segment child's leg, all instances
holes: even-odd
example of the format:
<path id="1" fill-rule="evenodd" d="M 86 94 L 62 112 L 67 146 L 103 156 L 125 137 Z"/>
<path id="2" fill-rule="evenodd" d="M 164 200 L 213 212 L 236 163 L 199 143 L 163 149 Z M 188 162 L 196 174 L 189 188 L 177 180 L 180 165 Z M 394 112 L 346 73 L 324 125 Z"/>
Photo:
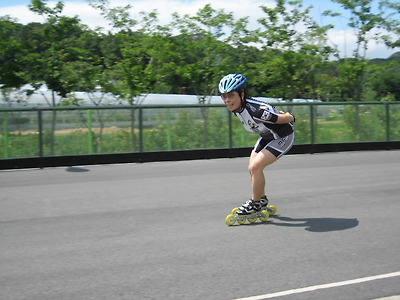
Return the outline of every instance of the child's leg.
<path id="1" fill-rule="evenodd" d="M 269 151 L 265 149 L 263 149 L 257 153 L 253 150 L 250 157 L 249 165 L 248 169 L 251 177 L 252 189 L 252 200 L 256 201 L 260 201 L 261 197 L 265 195 L 265 179 L 263 171 L 265 167 L 275 162 L 278 158 Z"/>

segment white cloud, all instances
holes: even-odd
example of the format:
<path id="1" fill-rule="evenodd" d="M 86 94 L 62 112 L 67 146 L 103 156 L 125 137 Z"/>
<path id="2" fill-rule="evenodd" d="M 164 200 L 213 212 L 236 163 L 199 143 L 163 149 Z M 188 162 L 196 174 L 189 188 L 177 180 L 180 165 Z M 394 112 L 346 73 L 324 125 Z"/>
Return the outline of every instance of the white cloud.
<path id="1" fill-rule="evenodd" d="M 357 40 L 351 28 L 346 30 L 330 30 L 328 36 L 330 45 L 337 47 L 340 53 L 341 57 L 349 57 L 353 56 L 353 52 L 356 48 L 356 44 Z M 386 47 L 383 43 L 379 43 L 370 37 L 368 42 L 367 57 L 370 58 L 387 58 L 397 51 Z M 363 54 L 361 51 L 360 53 L 362 56 Z"/>
<path id="2" fill-rule="evenodd" d="M 0 7 L 0 16 L 3 16 L 8 15 L 13 18 L 18 20 L 19 23 L 26 24 L 32 22 L 41 22 L 44 20 L 42 16 L 36 15 L 30 11 L 28 7 L 25 5 L 16 5 L 18 6 L 14 6 Z"/>
<path id="3" fill-rule="evenodd" d="M 130 1 L 122 0 L 110 0 L 110 7 L 132 5 L 131 11 L 133 16 L 137 15 L 141 11 L 149 12 L 153 10 L 157 10 L 160 24 L 167 24 L 171 19 L 172 13 L 176 12 L 180 15 L 188 14 L 193 15 L 211 1 L 207 0 L 195 0 L 191 1 L 175 0 L 155 0 L 151 1 L 145 0 Z M 246 2 L 234 0 L 229 1 L 225 0 L 217 0 L 210 3 L 214 9 L 223 9 L 227 13 L 233 12 L 236 19 L 248 16 L 251 26 L 257 27 L 257 18 L 261 17 L 263 14 L 259 6 L 271 4 L 272 2 L 261 0 L 251 0 Z M 89 25 L 89 27 L 94 28 L 97 26 L 107 27 L 108 23 L 100 14 L 99 12 L 90 6 L 87 2 L 82 0 L 82 2 L 71 2 L 65 1 L 65 5 L 63 11 L 63 15 L 72 16 L 78 15 L 83 23 Z M 20 5 L 16 6 L 0 7 L 0 16 L 5 15 L 10 15 L 15 18 L 20 22 L 24 24 L 31 22 L 38 22 L 43 21 L 42 17 L 37 15 L 30 11 L 26 5 Z M 50 6 L 54 5 L 55 1 L 49 1 L 48 4 Z"/>
<path id="4" fill-rule="evenodd" d="M 168 24 L 172 19 L 171 15 L 175 12 L 182 16 L 186 14 L 190 15 L 194 15 L 202 8 L 211 2 L 208 0 L 195 0 L 191 1 L 173 0 L 155 0 L 151 1 L 145 0 L 138 0 L 134 2 L 121 0 L 110 0 L 111 7 L 131 5 L 132 7 L 131 11 L 133 16 L 137 16 L 140 11 L 150 12 L 156 10 L 158 14 L 158 19 L 160 24 Z M 211 3 L 213 9 L 222 9 L 227 13 L 233 13 L 235 18 L 249 17 L 249 26 L 255 28 L 257 27 L 257 19 L 263 15 L 259 5 L 268 5 L 268 1 L 262 0 L 251 0 L 246 2 L 234 0 L 233 1 L 221 0 L 216 0 Z M 96 18 L 92 16 L 96 14 L 97 24 L 102 23 L 105 27 L 107 24 L 97 11 L 93 12 L 93 10 L 87 10 L 80 14 L 81 18 L 83 22 L 91 20 L 93 22 Z M 69 3 L 71 7 L 77 3 Z M 93 23 L 86 22 L 88 25 Z M 71 11 L 75 11 L 73 7 Z M 64 13 L 68 13 L 66 9 Z"/>
<path id="5" fill-rule="evenodd" d="M 389 57 L 396 52 L 400 50 L 397 47 L 397 50 L 391 49 L 388 48 L 381 43 L 377 43 L 376 41 L 371 41 L 369 45 L 368 52 L 368 57 L 371 58 L 387 58 Z"/>
<path id="6" fill-rule="evenodd" d="M 328 39 L 330 46 L 332 46 L 337 47 L 340 53 L 341 57 L 347 57 L 352 56 L 352 52 L 355 46 L 356 41 L 356 37 L 352 34 L 351 30 L 330 30 L 328 33 Z"/>
<path id="7" fill-rule="evenodd" d="M 132 5 L 132 16 L 135 17 L 142 11 L 149 12 L 153 10 L 157 10 L 159 23 L 164 25 L 171 21 L 171 14 L 176 12 L 180 15 L 188 14 L 193 15 L 207 4 L 210 3 L 214 9 L 223 9 L 227 13 L 233 12 L 235 19 L 244 17 L 248 17 L 249 23 L 249 28 L 254 29 L 258 27 L 257 19 L 265 16 L 260 7 L 261 5 L 270 6 L 274 5 L 274 1 L 270 0 L 250 0 L 246 1 L 238 0 L 217 0 L 210 2 L 210 0 L 140 0 L 133 1 L 121 0 L 110 0 L 111 7 Z M 68 16 L 73 16 L 78 15 L 82 23 L 88 25 L 90 28 L 101 27 L 109 29 L 108 21 L 101 16 L 99 11 L 94 9 L 85 1 L 72 1 L 64 0 L 65 5 L 63 13 Z M 355 38 L 350 30 L 331 30 L 329 34 L 329 38 L 332 44 L 337 45 L 342 56 L 351 56 L 355 45 Z M 32 22 L 43 22 L 43 17 L 33 13 L 28 9 L 27 5 L 19 5 L 17 6 L 0 7 L 0 16 L 9 15 L 24 24 Z M 388 49 L 383 45 L 371 41 L 369 49 L 367 53 L 368 57 L 373 58 L 377 57 L 386 58 L 396 51 L 392 49 Z M 49 1 L 48 5 L 53 6 L 55 1 Z"/>

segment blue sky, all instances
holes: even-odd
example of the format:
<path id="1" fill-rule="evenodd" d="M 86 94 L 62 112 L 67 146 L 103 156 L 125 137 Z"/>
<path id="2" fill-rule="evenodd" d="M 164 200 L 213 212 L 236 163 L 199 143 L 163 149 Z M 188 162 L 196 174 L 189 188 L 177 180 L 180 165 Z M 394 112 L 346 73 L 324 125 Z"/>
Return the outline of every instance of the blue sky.
<path id="1" fill-rule="evenodd" d="M 249 0 L 245 1 L 241 0 L 177 0 L 110 0 L 111 6 L 124 6 L 128 3 L 132 5 L 135 12 L 144 11 L 150 11 L 157 9 L 160 23 L 168 23 L 173 12 L 177 12 L 180 14 L 194 14 L 206 4 L 211 3 L 212 7 L 216 9 L 222 8 L 227 12 L 233 12 L 237 19 L 248 15 L 250 21 L 249 26 L 258 26 L 257 19 L 265 15 L 258 6 L 272 4 L 275 0 Z M 315 21 L 322 25 L 333 24 L 336 28 L 330 32 L 329 38 L 332 45 L 336 45 L 343 56 L 351 56 L 354 48 L 355 37 L 347 25 L 346 17 L 350 16 L 348 12 L 342 9 L 340 5 L 329 0 L 303 0 L 304 7 L 313 6 L 311 13 Z M 65 4 L 63 12 L 66 15 L 73 16 L 78 15 L 82 22 L 92 28 L 98 26 L 103 27 L 107 27 L 107 22 L 100 16 L 98 12 L 91 8 L 86 0 L 62 0 Z M 0 0 L 0 16 L 9 15 L 24 24 L 31 22 L 42 22 L 44 18 L 29 11 L 27 6 L 32 1 L 28 0 Z M 369 49 L 367 56 L 370 58 L 386 58 L 400 49 L 387 49 L 385 46 L 370 42 Z M 331 18 L 322 16 L 322 12 L 328 9 L 343 14 L 344 17 Z M 50 4 L 57 1 L 46 1 Z M 374 0 L 376 5 L 380 1 Z"/>

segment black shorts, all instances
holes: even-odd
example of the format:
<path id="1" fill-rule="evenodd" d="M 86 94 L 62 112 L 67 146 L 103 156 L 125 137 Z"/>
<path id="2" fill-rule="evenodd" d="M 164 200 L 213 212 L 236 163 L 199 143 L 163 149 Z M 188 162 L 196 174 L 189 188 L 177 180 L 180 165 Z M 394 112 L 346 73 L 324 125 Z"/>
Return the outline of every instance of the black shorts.
<path id="1" fill-rule="evenodd" d="M 253 150 L 257 153 L 261 151 L 263 149 L 265 149 L 272 153 L 275 157 L 279 158 L 283 155 L 285 154 L 292 148 L 294 140 L 294 133 L 293 133 L 289 135 L 278 139 L 270 139 L 272 140 L 265 139 L 261 137 L 258 139 L 255 145 Z"/>

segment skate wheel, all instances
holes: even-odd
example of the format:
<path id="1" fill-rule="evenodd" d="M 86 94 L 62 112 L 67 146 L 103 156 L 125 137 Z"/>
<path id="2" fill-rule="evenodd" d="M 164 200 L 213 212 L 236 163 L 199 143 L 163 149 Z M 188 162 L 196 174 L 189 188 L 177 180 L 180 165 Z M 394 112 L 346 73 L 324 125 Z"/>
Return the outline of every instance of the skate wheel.
<path id="1" fill-rule="evenodd" d="M 270 215 L 275 215 L 277 211 L 277 208 L 273 205 L 271 205 L 267 207 L 269 214 Z"/>
<path id="2" fill-rule="evenodd" d="M 240 208 L 236 207 L 232 209 L 231 214 L 235 214 L 236 212 L 236 211 Z"/>
<path id="3" fill-rule="evenodd" d="M 269 219 L 269 215 L 268 211 L 264 210 L 263 209 L 262 214 L 266 216 L 262 216 L 259 217 L 260 221 L 265 222 Z"/>
<path id="4" fill-rule="evenodd" d="M 236 221 L 241 225 L 242 225 L 246 222 L 246 218 L 241 218 Z"/>
<path id="5" fill-rule="evenodd" d="M 251 223 L 255 223 L 257 221 L 258 217 L 255 215 L 250 215 L 252 216 L 248 217 L 248 221 Z"/>
<path id="6" fill-rule="evenodd" d="M 234 225 L 235 221 L 234 217 L 235 218 L 236 217 L 232 214 L 230 214 L 226 217 L 225 221 L 228 226 L 230 226 Z"/>

